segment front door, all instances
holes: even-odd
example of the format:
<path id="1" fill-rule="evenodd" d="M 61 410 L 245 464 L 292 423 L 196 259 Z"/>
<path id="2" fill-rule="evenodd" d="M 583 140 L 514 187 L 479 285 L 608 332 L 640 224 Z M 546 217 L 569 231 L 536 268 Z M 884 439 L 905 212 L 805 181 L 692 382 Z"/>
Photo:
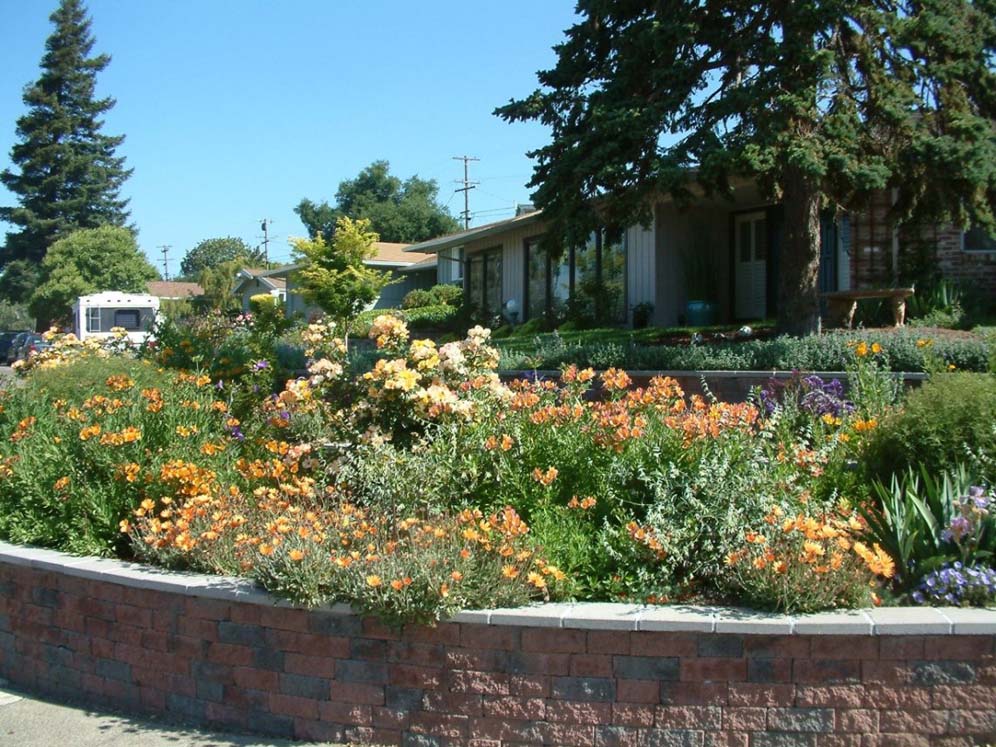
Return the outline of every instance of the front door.
<path id="1" fill-rule="evenodd" d="M 735 316 L 739 319 L 761 319 L 766 316 L 767 308 L 766 302 L 767 286 L 766 282 L 767 270 L 767 228 L 765 212 L 737 215 L 734 222 L 735 234 Z"/>

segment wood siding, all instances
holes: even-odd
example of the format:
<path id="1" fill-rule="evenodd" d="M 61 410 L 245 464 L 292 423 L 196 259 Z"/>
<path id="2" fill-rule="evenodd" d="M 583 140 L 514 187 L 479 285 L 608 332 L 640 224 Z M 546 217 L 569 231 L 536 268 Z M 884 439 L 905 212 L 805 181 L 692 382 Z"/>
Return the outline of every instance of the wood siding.
<path id="1" fill-rule="evenodd" d="M 656 276 L 655 247 L 655 230 L 653 220 L 648 228 L 638 225 L 628 228 L 625 235 L 626 259 L 626 289 L 627 323 L 632 323 L 632 309 L 637 305 L 643 303 L 656 304 L 654 285 Z"/>

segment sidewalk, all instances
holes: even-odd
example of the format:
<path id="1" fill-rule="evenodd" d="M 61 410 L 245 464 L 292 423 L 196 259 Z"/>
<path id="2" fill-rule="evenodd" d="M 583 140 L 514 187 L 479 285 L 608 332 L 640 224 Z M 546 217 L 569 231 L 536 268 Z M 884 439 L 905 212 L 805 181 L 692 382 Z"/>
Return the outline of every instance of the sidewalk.
<path id="1" fill-rule="evenodd" d="M 47 702 L 10 688 L 0 681 L 0 746 L 5 747 L 148 747 L 288 747 L 302 744 L 285 740 L 270 740 L 240 735 L 206 731 L 169 722 L 142 717 L 137 718 L 105 711 L 93 711 L 84 707 Z"/>

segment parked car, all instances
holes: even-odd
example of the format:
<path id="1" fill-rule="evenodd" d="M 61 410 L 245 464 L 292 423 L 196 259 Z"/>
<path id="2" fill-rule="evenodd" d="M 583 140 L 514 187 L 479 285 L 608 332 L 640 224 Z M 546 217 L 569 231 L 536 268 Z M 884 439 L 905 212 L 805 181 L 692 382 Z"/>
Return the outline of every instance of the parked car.
<path id="1" fill-rule="evenodd" d="M 2 332 L 0 335 L 0 361 L 6 361 L 12 343 L 14 339 L 19 333 L 17 332 Z"/>
<path id="2" fill-rule="evenodd" d="M 51 344 L 40 335 L 32 333 L 25 337 L 18 352 L 18 360 L 26 360 L 34 353 L 43 351 L 51 347 Z"/>
<path id="3" fill-rule="evenodd" d="M 18 359 L 18 355 L 21 347 L 27 337 L 34 333 L 26 332 L 22 332 L 16 334 L 11 343 L 4 358 L 7 365 L 9 365 Z"/>

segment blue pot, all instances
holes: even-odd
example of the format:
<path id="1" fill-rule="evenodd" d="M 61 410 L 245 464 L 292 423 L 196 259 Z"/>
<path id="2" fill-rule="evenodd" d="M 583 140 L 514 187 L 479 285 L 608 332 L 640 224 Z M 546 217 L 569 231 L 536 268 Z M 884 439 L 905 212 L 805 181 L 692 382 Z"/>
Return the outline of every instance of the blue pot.
<path id="1" fill-rule="evenodd" d="M 714 325 L 716 321 L 716 304 L 707 301 L 697 300 L 687 301 L 686 308 L 686 320 L 688 325 L 694 327 L 701 327 Z"/>

